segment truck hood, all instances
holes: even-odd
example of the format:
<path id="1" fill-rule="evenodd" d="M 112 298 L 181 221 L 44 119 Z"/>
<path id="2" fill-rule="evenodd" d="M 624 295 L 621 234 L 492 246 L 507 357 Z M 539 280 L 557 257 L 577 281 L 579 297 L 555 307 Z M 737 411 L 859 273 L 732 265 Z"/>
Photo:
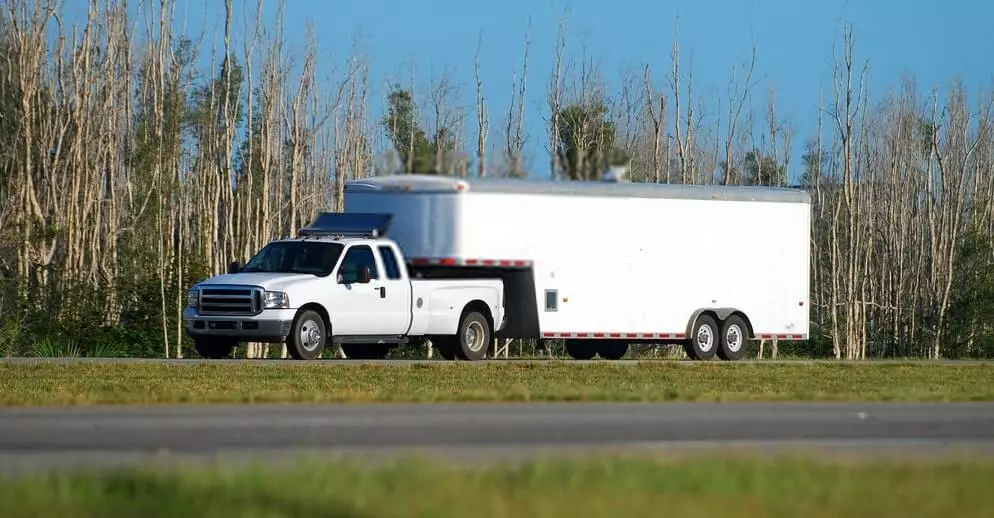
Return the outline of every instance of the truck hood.
<path id="1" fill-rule="evenodd" d="M 198 283 L 196 287 L 207 285 L 243 285 L 258 286 L 270 291 L 291 291 L 294 286 L 306 282 L 312 282 L 319 277 L 309 274 L 281 273 L 249 272 L 245 273 L 225 274 L 212 277 Z"/>

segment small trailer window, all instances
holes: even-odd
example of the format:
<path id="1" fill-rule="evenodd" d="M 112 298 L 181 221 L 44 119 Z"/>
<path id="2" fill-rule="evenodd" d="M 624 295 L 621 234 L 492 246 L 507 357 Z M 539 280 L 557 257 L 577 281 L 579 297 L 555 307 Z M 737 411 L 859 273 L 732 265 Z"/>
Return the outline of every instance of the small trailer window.
<path id="1" fill-rule="evenodd" d="M 545 292 L 545 312 L 553 312 L 557 311 L 558 294 L 557 290 L 550 290 L 546 289 Z"/>

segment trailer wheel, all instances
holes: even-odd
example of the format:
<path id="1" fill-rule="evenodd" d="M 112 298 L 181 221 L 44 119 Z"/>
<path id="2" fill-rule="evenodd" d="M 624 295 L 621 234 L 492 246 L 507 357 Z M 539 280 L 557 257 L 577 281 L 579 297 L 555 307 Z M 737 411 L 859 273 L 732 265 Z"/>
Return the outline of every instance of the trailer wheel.
<path id="1" fill-rule="evenodd" d="M 484 358 L 492 340 L 490 327 L 486 318 L 478 312 L 471 311 L 464 314 L 460 322 L 456 339 L 458 345 L 455 349 L 457 358 L 470 361 L 476 361 Z"/>
<path id="2" fill-rule="evenodd" d="M 688 357 L 694 360 L 708 360 L 714 357 L 720 341 L 720 329 L 715 319 L 711 315 L 703 314 L 696 319 L 686 350 Z"/>
<path id="3" fill-rule="evenodd" d="M 299 360 L 312 360 L 318 358 L 323 351 L 327 340 L 324 321 L 318 313 L 312 310 L 306 310 L 299 313 L 296 317 L 286 342 L 288 354 L 293 358 Z"/>
<path id="4" fill-rule="evenodd" d="M 598 353 L 603 359 L 610 360 L 621 360 L 627 353 L 630 345 L 626 342 L 614 341 L 604 341 L 598 345 Z"/>
<path id="5" fill-rule="evenodd" d="M 727 361 L 734 361 L 742 359 L 745 356 L 748 336 L 748 329 L 743 318 L 737 315 L 731 315 L 724 323 L 722 327 L 720 344 L 717 353 L 720 358 Z"/>
<path id="6" fill-rule="evenodd" d="M 565 346 L 567 354 L 575 360 L 592 360 L 598 351 L 596 344 L 588 340 L 567 340 Z"/>
<path id="7" fill-rule="evenodd" d="M 231 339 L 219 338 L 201 337 L 194 340 L 195 348 L 200 356 L 206 359 L 222 359 L 229 358 L 237 342 Z"/>

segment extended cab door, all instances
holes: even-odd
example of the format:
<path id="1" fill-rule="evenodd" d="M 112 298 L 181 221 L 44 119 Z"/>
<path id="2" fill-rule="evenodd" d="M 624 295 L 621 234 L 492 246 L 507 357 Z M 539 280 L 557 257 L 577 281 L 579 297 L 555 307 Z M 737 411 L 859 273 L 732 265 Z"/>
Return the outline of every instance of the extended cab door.
<path id="1" fill-rule="evenodd" d="M 338 271 L 337 293 L 333 317 L 334 335 L 385 335 L 402 334 L 407 332 L 410 308 L 410 286 L 403 280 L 398 281 L 399 270 L 391 267 L 391 263 L 381 261 L 378 254 L 370 245 L 364 244 L 352 245 L 347 251 Z M 371 273 L 369 284 L 358 282 L 361 267 L 367 267 Z"/>
<path id="2" fill-rule="evenodd" d="M 380 284 L 384 334 L 398 335 L 405 334 L 409 329 L 412 307 L 412 287 L 403 270 L 396 251 L 393 246 L 386 244 L 379 244 L 377 248 L 381 260 L 384 266 L 382 279 Z"/>

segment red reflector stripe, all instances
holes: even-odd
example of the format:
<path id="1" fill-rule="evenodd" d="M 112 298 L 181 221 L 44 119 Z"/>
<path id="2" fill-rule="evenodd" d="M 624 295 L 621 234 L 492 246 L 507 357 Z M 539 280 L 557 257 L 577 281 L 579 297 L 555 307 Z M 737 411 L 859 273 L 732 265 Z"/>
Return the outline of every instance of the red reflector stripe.
<path id="1" fill-rule="evenodd" d="M 610 338 L 615 339 L 619 338 L 636 339 L 671 339 L 682 340 L 687 336 L 683 333 L 660 333 L 604 332 L 543 332 L 543 338 L 586 338 L 603 339 Z"/>
<path id="2" fill-rule="evenodd" d="M 683 340 L 687 338 L 686 333 L 656 333 L 648 332 L 644 333 L 624 332 L 542 332 L 542 338 L 588 338 L 603 339 L 607 338 L 646 339 Z M 800 334 L 761 334 L 756 336 L 761 339 L 771 339 L 775 337 L 781 340 L 806 340 L 808 335 Z"/>
<path id="3" fill-rule="evenodd" d="M 442 258 L 429 258 L 419 257 L 411 259 L 412 264 L 420 266 L 429 265 L 458 266 L 490 266 L 511 267 L 524 268 L 533 266 L 532 261 L 520 259 L 501 259 L 469 258 L 463 259 L 450 257 Z"/>

